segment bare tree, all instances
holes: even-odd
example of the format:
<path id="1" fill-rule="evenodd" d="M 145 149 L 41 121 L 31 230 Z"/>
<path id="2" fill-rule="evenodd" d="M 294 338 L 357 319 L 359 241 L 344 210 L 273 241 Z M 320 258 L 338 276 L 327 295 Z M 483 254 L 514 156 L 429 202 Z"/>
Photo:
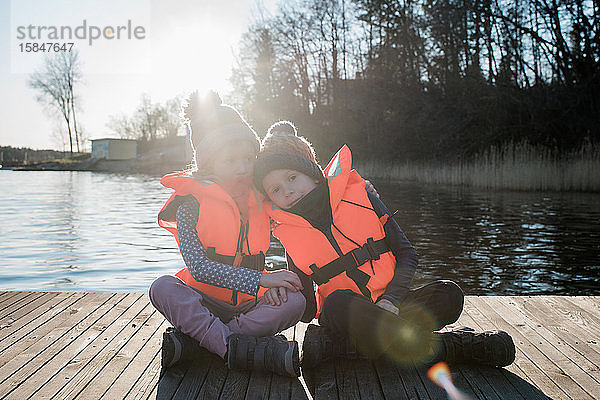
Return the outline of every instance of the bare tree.
<path id="1" fill-rule="evenodd" d="M 65 131 L 60 120 L 57 120 L 54 125 L 51 135 L 53 142 L 61 152 L 66 152 L 67 145 L 68 139 Z"/>
<path id="2" fill-rule="evenodd" d="M 181 109 L 182 97 L 180 96 L 168 100 L 163 104 L 157 106 L 159 123 L 158 130 L 159 136 L 164 137 L 171 137 L 175 136 L 182 131 L 183 127 L 182 121 L 179 114 Z"/>
<path id="3" fill-rule="evenodd" d="M 183 126 L 179 115 L 181 107 L 181 97 L 177 97 L 167 100 L 164 104 L 152 103 L 150 96 L 144 93 L 141 97 L 140 103 L 133 114 L 129 116 L 122 114 L 111 116 L 107 124 L 107 128 L 119 135 L 121 138 L 136 139 L 142 142 L 152 142 L 158 139 L 167 138 L 176 136 L 183 131 Z"/>
<path id="4" fill-rule="evenodd" d="M 75 99 L 75 88 L 81 79 L 81 65 L 79 60 L 77 51 L 71 52 L 58 52 L 53 55 L 46 57 L 43 69 L 35 72 L 31 75 L 28 83 L 30 87 L 37 91 L 36 100 L 49 109 L 58 111 L 66 123 L 66 127 L 69 139 L 71 155 L 73 152 L 73 132 L 75 136 L 75 142 L 78 153 L 80 149 L 80 144 L 75 115 L 76 108 Z"/>

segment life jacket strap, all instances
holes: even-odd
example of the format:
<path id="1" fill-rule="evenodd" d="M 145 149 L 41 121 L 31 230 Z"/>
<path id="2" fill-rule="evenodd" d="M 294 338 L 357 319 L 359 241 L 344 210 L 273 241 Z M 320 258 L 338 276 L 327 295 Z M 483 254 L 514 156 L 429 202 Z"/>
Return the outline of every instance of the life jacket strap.
<path id="1" fill-rule="evenodd" d="M 265 265 L 265 255 L 262 251 L 258 254 L 250 255 L 245 254 L 241 256 L 241 261 L 238 266 L 255 270 L 262 271 Z M 215 247 L 209 247 L 206 249 L 207 257 L 214 261 L 229 265 L 233 265 L 237 261 L 235 256 L 229 256 L 220 254 L 215 252 Z"/>
<path id="2" fill-rule="evenodd" d="M 320 268 L 313 264 L 308 267 L 312 270 L 311 278 L 319 285 L 326 283 L 332 278 L 346 271 L 347 276 L 354 281 L 364 295 L 370 297 L 370 292 L 366 286 L 371 276 L 357 268 L 368 261 L 380 259 L 380 255 L 391 250 L 384 238 L 377 240 L 369 237 L 365 244 L 339 257 Z"/>

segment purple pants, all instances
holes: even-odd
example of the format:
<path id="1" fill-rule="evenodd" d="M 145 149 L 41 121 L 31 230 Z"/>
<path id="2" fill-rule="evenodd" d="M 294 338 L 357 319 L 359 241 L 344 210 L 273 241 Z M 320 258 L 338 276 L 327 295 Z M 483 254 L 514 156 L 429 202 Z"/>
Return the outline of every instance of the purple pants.
<path id="1" fill-rule="evenodd" d="M 280 306 L 268 305 L 261 296 L 257 302 L 251 300 L 235 306 L 207 295 L 185 283 L 175 276 L 166 275 L 160 277 L 153 282 L 149 290 L 150 301 L 158 311 L 160 311 L 171 324 L 182 332 L 196 339 L 205 348 L 223 358 L 226 352 L 228 336 L 235 333 L 251 336 L 271 336 L 294 325 L 300 320 L 305 308 L 305 299 L 301 292 L 288 292 L 287 302 L 282 302 Z"/>

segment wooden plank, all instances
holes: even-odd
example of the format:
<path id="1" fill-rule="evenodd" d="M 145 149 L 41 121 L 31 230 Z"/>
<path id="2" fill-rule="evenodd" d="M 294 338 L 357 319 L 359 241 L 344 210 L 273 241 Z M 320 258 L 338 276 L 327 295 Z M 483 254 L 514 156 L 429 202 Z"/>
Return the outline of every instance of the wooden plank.
<path id="1" fill-rule="evenodd" d="M 56 296 L 56 293 L 34 292 L 24 298 L 9 305 L 0 311 L 0 326 L 14 322 L 24 315 L 26 314 L 36 307 L 41 305 L 52 297 Z"/>
<path id="2" fill-rule="evenodd" d="M 389 361 L 382 359 L 373 362 L 374 367 L 378 377 L 380 387 L 385 399 L 393 399 L 406 400 L 416 398 L 413 396 L 409 396 L 404 387 L 402 379 L 398 375 L 395 365 Z"/>
<path id="3" fill-rule="evenodd" d="M 168 399 L 172 399 L 173 395 L 177 390 L 185 374 L 186 369 L 180 366 L 176 365 L 175 366 L 168 368 L 162 370 L 162 374 L 157 385 L 156 396 L 156 400 Z"/>
<path id="4" fill-rule="evenodd" d="M 338 395 L 340 399 L 360 399 L 360 395 L 353 366 L 352 361 L 343 359 L 336 359 L 334 361 L 336 381 L 338 388 Z"/>
<path id="5" fill-rule="evenodd" d="M 549 398 L 540 390 L 524 379 L 520 376 L 512 372 L 505 368 L 499 370 L 506 378 L 516 389 L 520 393 L 522 397 L 528 400 L 548 400 Z"/>
<path id="6" fill-rule="evenodd" d="M 467 380 L 462 372 L 463 367 L 467 366 L 457 366 L 455 367 L 451 367 L 451 372 L 450 370 L 452 380 L 457 388 L 462 392 L 469 396 L 473 399 L 477 399 L 481 397 L 480 393 L 476 393 L 472 385 Z"/>
<path id="7" fill-rule="evenodd" d="M 228 369 L 224 360 L 217 356 L 214 357 L 218 359 L 212 362 L 205 381 L 196 397 L 198 399 L 218 399 L 225 383 L 228 373 Z"/>
<path id="8" fill-rule="evenodd" d="M 40 390 L 43 385 L 59 371 L 73 360 L 90 342 L 89 338 L 94 338 L 100 334 L 98 327 L 111 323 L 116 317 L 122 313 L 122 309 L 129 307 L 129 303 L 122 306 L 121 302 L 125 299 L 137 297 L 137 295 L 113 295 L 95 309 L 91 310 L 88 314 L 79 324 L 73 325 L 65 331 L 65 328 L 58 328 L 54 333 L 51 344 L 33 355 L 36 362 L 28 363 L 25 368 L 21 368 L 11 379 L 11 383 L 15 383 L 13 390 L 18 388 L 18 392 L 21 397 L 29 398 Z M 38 393 L 35 397 L 44 397 L 46 393 Z M 57 385 L 65 384 L 64 378 Z M 32 350 L 39 346 L 32 346 L 28 351 Z M 21 361 L 19 356 L 14 361 Z M 5 367 L 12 364 L 8 363 Z"/>
<path id="9" fill-rule="evenodd" d="M 113 305 L 126 295 L 72 293 L 0 292 L 0 303 L 9 313 L 0 315 L 13 318 L 9 326 L 0 329 L 0 396 L 46 398 L 53 394 L 68 392 L 91 398 L 171 398 L 178 392 L 182 397 L 209 398 L 230 398 L 254 397 L 271 398 L 307 398 L 301 380 L 271 375 L 228 370 L 221 359 L 219 364 L 211 361 L 200 383 L 201 371 L 191 371 L 187 378 L 183 369 L 177 377 L 170 368 L 159 381 L 161 335 L 167 324 L 148 304 L 145 297 L 139 302 L 148 313 L 135 322 L 129 314 L 121 333 L 118 324 L 104 324 Z M 504 329 L 512 335 L 518 348 L 516 363 L 504 369 L 460 367 L 452 367 L 455 384 L 476 399 L 547 399 L 546 394 L 554 398 L 593 398 L 600 387 L 598 337 L 600 302 L 598 297 L 573 297 L 542 296 L 538 297 L 513 297 L 467 298 L 465 311 L 458 322 L 482 329 Z M 441 392 L 427 380 L 424 369 L 387 367 L 379 362 L 341 360 L 331 363 L 323 363 L 313 370 L 303 371 L 306 385 L 315 398 L 440 398 Z M 59 377 L 67 376 L 66 370 L 87 378 L 80 381 L 81 390 L 62 390 L 67 387 L 80 387 L 66 379 L 59 384 Z M 295 338 L 301 345 L 307 323 L 285 331 L 289 339 Z M 119 333 L 96 348 L 109 330 Z"/>
<path id="10" fill-rule="evenodd" d="M 136 400 L 147 399 L 157 399 L 157 391 L 161 367 L 160 362 L 160 350 L 154 356 L 147 369 L 140 373 L 140 377 L 126 394 L 123 398 L 126 399 Z M 102 397 L 110 400 L 119 397 L 109 397 L 109 392 Z"/>
<path id="11" fill-rule="evenodd" d="M 267 373 L 252 371 L 250 373 L 250 377 L 245 397 L 245 399 L 249 400 L 256 399 L 268 399 L 269 397 L 272 375 L 271 373 Z"/>
<path id="12" fill-rule="evenodd" d="M 202 359 L 191 361 L 181 366 L 186 369 L 186 370 L 179 386 L 173 396 L 173 400 L 195 399 L 197 394 L 204 383 L 211 365 L 212 359 L 206 359 L 202 358 Z"/>
<path id="13" fill-rule="evenodd" d="M 1 350 L 0 367 L 13 358 L 27 350 L 31 346 L 35 344 L 40 340 L 49 340 L 47 335 L 57 327 L 78 323 L 85 316 L 81 311 L 83 306 L 90 307 L 94 306 L 82 292 L 81 296 L 76 296 L 70 297 L 65 301 L 53 308 L 50 307 L 38 317 L 26 324 L 20 327 L 18 323 L 13 324 L 7 331 L 8 335 L 0 340 Z M 0 378 L 2 373 L 0 368 Z"/>
<path id="14" fill-rule="evenodd" d="M 490 400 L 502 400 L 497 394 L 489 383 L 481 374 L 478 367 L 463 365 L 464 366 L 451 367 L 454 372 L 451 373 L 456 385 L 459 389 L 459 390 L 475 399 Z M 457 374 L 462 378 L 463 383 L 459 383 L 457 380 Z"/>
<path id="15" fill-rule="evenodd" d="M 556 341 L 569 346 L 565 351 L 577 358 L 579 365 L 590 374 L 597 374 L 600 363 L 600 351 L 594 343 L 594 339 L 587 339 L 589 334 L 586 330 L 579 328 L 577 325 L 570 323 L 565 324 L 561 314 L 557 312 L 542 300 L 520 297 L 518 298 L 511 298 L 509 302 L 522 313 L 528 316 L 531 322 L 531 326 L 550 338 Z M 570 349 L 572 349 L 580 355 L 583 359 L 579 359 Z"/>
<path id="16" fill-rule="evenodd" d="M 521 343 L 520 347 L 526 355 L 548 375 L 552 380 L 558 384 L 561 389 L 569 398 L 588 399 L 592 398 L 574 381 L 572 377 L 568 376 L 563 369 L 555 364 L 545 353 L 546 349 L 530 338 L 522 334 L 519 330 L 512 326 L 492 307 L 482 298 L 478 299 L 477 305 L 486 316 L 491 319 L 498 328 L 504 330 Z"/>
<path id="17" fill-rule="evenodd" d="M 35 324 L 33 321 L 39 320 L 44 321 L 43 317 L 49 315 L 54 311 L 61 310 L 60 305 L 67 306 L 83 295 L 76 297 L 74 293 L 60 292 L 46 303 L 36 308 L 33 312 L 29 312 L 17 320 L 6 325 L 0 325 L 0 354 L 10 345 L 6 338 L 12 335 L 14 340 L 22 336 L 16 336 L 17 332 L 23 335 L 43 323 L 43 322 Z M 72 299 L 69 303 L 62 303 L 71 297 Z"/>
<path id="18" fill-rule="evenodd" d="M 101 397 L 109 400 L 123 396 L 128 397 L 133 389 L 137 387 L 136 391 L 142 391 L 150 386 L 154 387 L 158 381 L 160 369 L 160 351 L 162 344 L 162 334 L 169 324 L 164 318 L 161 323 L 156 324 L 152 333 L 146 338 L 142 334 L 139 339 L 143 342 L 137 354 L 133 355 L 131 360 L 128 364 L 122 371 L 118 378 Z M 143 326 L 153 327 L 150 322 L 146 322 Z"/>
<path id="19" fill-rule="evenodd" d="M 240 399 L 244 399 L 248 386 L 250 375 L 247 371 L 229 370 L 219 399 L 229 400 Z"/>
<path id="20" fill-rule="evenodd" d="M 568 300 L 576 302 L 581 301 L 585 301 L 587 305 L 583 308 L 587 307 L 588 305 L 592 307 L 591 308 L 590 312 L 594 312 L 596 316 L 600 316 L 600 296 L 570 296 Z M 578 304 L 580 303 L 575 303 Z"/>
<path id="21" fill-rule="evenodd" d="M 335 368 L 333 362 L 322 362 L 314 368 L 303 370 L 303 375 L 308 387 L 314 399 L 338 399 L 338 387 L 336 382 Z"/>
<path id="22" fill-rule="evenodd" d="M 49 293 L 45 293 L 41 292 L 37 298 L 33 299 L 25 305 L 17 307 L 15 310 L 9 311 L 7 309 L 3 310 L 0 314 L 0 329 L 3 329 L 9 326 L 13 323 L 25 317 L 32 312 L 37 313 L 37 309 L 38 310 L 51 300 L 59 296 L 60 292 Z"/>
<path id="23" fill-rule="evenodd" d="M 136 354 L 144 343 L 140 338 L 150 336 L 155 330 L 157 325 L 161 323 L 163 317 L 141 296 L 118 317 L 114 319 L 114 323 L 106 328 L 106 335 L 98 336 L 95 341 L 101 349 L 99 352 L 90 352 L 91 358 L 87 357 L 88 363 L 77 372 L 61 390 L 56 396 L 63 399 L 86 398 L 100 398 L 126 367 L 131 360 L 131 355 Z M 102 347 L 101 341 L 105 343 Z"/>
<path id="24" fill-rule="evenodd" d="M 11 359 L 0 368 L 0 376 L 5 377 L 0 387 L 0 396 L 5 395 L 17 389 L 25 382 L 29 383 L 28 378 L 34 374 L 43 366 L 63 350 L 80 332 L 88 329 L 95 321 L 103 316 L 113 306 L 107 301 L 115 295 L 108 294 L 103 296 L 101 302 L 85 301 L 75 314 L 69 315 L 74 318 L 61 319 L 60 325 L 38 340 L 24 351 L 13 355 Z M 16 345 L 10 347 L 9 352 L 13 352 Z"/>
<path id="25" fill-rule="evenodd" d="M 150 393 L 148 397 L 145 397 L 145 399 L 148 400 L 158 400 L 162 399 L 158 394 L 158 383 Z M 144 398 L 144 397 L 140 397 L 140 399 Z"/>
<path id="26" fill-rule="evenodd" d="M 584 323 L 584 328 L 588 333 L 587 338 L 597 344 L 600 342 L 600 334 L 599 330 L 600 326 L 600 316 L 595 311 L 596 302 L 600 302 L 600 298 L 595 302 L 584 299 L 580 299 L 569 297 L 567 297 L 562 301 L 583 319 Z M 547 301 L 548 301 L 554 298 L 548 298 Z M 596 351 L 598 346 L 594 346 Z M 579 327 L 579 323 L 575 326 Z"/>
<path id="27" fill-rule="evenodd" d="M 9 313 L 16 308 L 28 302 L 32 299 L 39 296 L 42 293 L 38 292 L 18 292 L 15 296 L 10 298 L 9 300 L 4 302 L 0 307 L 0 315 L 5 315 Z"/>
<path id="28" fill-rule="evenodd" d="M 483 376 L 490 386 L 500 399 L 506 399 L 508 398 L 516 400 L 527 400 L 523 396 L 506 376 L 501 372 L 501 368 L 487 367 L 483 366 L 479 368 L 478 373 Z"/>
<path id="29" fill-rule="evenodd" d="M 428 394 L 431 399 L 444 398 L 445 394 L 444 390 L 431 381 L 427 376 L 427 368 L 420 366 L 415 366 L 414 368 L 422 382 Z"/>
<path id="30" fill-rule="evenodd" d="M 593 397 L 595 393 L 600 393 L 600 382 L 590 375 L 584 366 L 590 369 L 597 371 L 597 366 L 591 363 L 582 355 L 566 344 L 565 341 L 548 330 L 541 324 L 537 324 L 533 322 L 516 307 L 517 303 L 509 299 L 498 300 L 490 297 L 485 300 L 493 307 L 503 314 L 506 321 L 520 330 L 523 334 L 539 343 L 538 347 L 543 348 L 546 355 L 558 366 L 562 369 L 586 392 Z"/>
<path id="31" fill-rule="evenodd" d="M 518 344 L 517 347 L 517 358 L 516 362 L 507 367 L 500 369 L 493 369 L 484 375 L 479 374 L 480 377 L 489 382 L 489 386 L 501 399 L 508 392 L 516 391 L 515 397 L 529 399 L 545 399 L 548 397 L 531 383 L 520 377 L 528 377 L 519 367 L 517 361 L 520 360 Z M 508 297 L 490 296 L 489 299 L 493 298 L 504 302 L 508 300 Z M 508 310 L 511 314 L 516 312 L 516 310 Z M 510 384 L 507 390 L 505 380 Z M 471 319 L 467 313 L 466 318 Z M 543 374 L 540 370 L 539 375 Z M 477 382 L 481 382 L 480 378 Z M 477 301 L 482 300 L 478 298 Z"/>
<path id="32" fill-rule="evenodd" d="M 597 320 L 600 319 L 600 296 L 564 296 L 565 300 L 575 305 L 585 312 L 590 314 L 594 316 Z"/>
<path id="33" fill-rule="evenodd" d="M 410 365 L 401 365 L 397 366 L 396 370 L 402 381 L 406 391 L 409 399 L 430 399 L 430 397 L 414 366 Z"/>
<path id="34" fill-rule="evenodd" d="M 80 372 L 86 368 L 94 357 L 107 342 L 102 338 L 110 338 L 118 332 L 111 329 L 115 321 L 139 299 L 139 295 L 127 294 L 113 296 L 108 302 L 109 310 L 88 329 L 76 333 L 70 337 L 71 341 L 62 349 L 60 353 L 54 356 L 29 378 L 27 386 L 20 389 L 20 393 L 30 393 L 25 390 L 33 391 L 28 395 L 43 398 L 48 398 L 60 391 L 63 397 L 68 393 L 68 389 L 78 382 Z M 37 393 L 43 386 L 43 393 Z"/>
<path id="35" fill-rule="evenodd" d="M 290 397 L 290 385 L 294 383 L 292 381 L 298 379 L 294 379 L 287 377 L 281 376 L 274 373 L 271 378 L 269 395 L 269 399 L 274 399 L 281 400 L 286 399 L 286 400 L 291 398 L 293 399 L 296 397 Z"/>
<path id="36" fill-rule="evenodd" d="M 299 322 L 296 325 L 290 329 L 293 329 L 293 334 L 291 338 L 287 335 L 289 339 L 290 340 L 295 340 L 298 342 L 300 351 L 302 349 L 304 337 L 309 323 Z M 316 324 L 318 324 L 318 320 L 314 319 L 311 323 Z M 288 330 L 284 331 L 285 332 Z"/>
<path id="37" fill-rule="evenodd" d="M 474 366 L 464 365 L 458 367 L 462 376 L 469 382 L 468 386 L 464 385 L 459 385 L 457 382 L 457 387 L 467 393 L 469 393 L 469 387 L 471 388 L 471 395 L 483 399 L 498 400 L 502 400 L 501 396 L 496 391 L 494 387 L 482 373 L 482 370 L 480 366 Z M 460 318 L 460 322 L 479 331 L 486 330 L 479 327 L 476 321 L 473 320 L 469 314 L 463 313 Z"/>
<path id="38" fill-rule="evenodd" d="M 82 293 L 82 296 L 68 303 L 61 303 L 61 306 L 44 312 L 41 318 L 36 318 L 32 323 L 28 333 L 22 336 L 16 335 L 12 335 L 4 339 L 0 342 L 4 346 L 3 350 L 2 359 L 0 359 L 0 376 L 6 376 L 1 374 L 3 365 L 8 361 L 28 350 L 30 346 L 35 345 L 40 346 L 42 341 L 49 344 L 55 335 L 67 332 L 73 326 L 78 324 L 92 311 L 96 309 L 101 305 L 91 301 L 91 297 L 86 295 L 86 293 Z M 101 301 L 105 301 L 113 295 L 106 294 Z M 31 352 L 34 356 L 38 350 L 32 349 Z"/>
<path id="39" fill-rule="evenodd" d="M 289 392 L 289 396 L 288 398 L 293 400 L 297 399 L 301 400 L 306 399 L 306 400 L 311 399 L 310 393 L 304 382 L 304 378 L 302 376 L 299 378 L 286 378 L 290 381 L 289 387 L 290 391 Z M 271 395 L 273 395 L 273 382 L 271 385 Z"/>
<path id="40" fill-rule="evenodd" d="M 562 315 L 561 321 L 565 324 L 576 327 L 588 333 L 584 336 L 595 339 L 596 341 L 600 340 L 598 332 L 600 325 L 600 318 L 596 317 L 593 313 L 590 313 L 573 303 L 555 296 L 544 296 L 540 298 L 558 314 Z"/>
<path id="41" fill-rule="evenodd" d="M 556 382 L 547 375 L 543 369 L 543 363 L 536 363 L 530 359 L 529 352 L 523 351 L 527 345 L 528 341 L 521 337 L 516 337 L 509 332 L 513 338 L 516 346 L 516 359 L 513 365 L 518 367 L 532 384 L 546 394 L 553 398 L 569 398 L 556 383 Z M 462 314 L 467 314 L 476 322 L 478 327 L 482 330 L 493 329 L 498 329 L 499 327 L 485 316 L 481 312 L 476 298 L 470 298 L 465 303 L 465 308 Z M 461 320 L 464 318 L 461 315 Z"/>
<path id="42" fill-rule="evenodd" d="M 359 394 L 362 399 L 368 399 L 383 400 L 384 397 L 377 374 L 372 363 L 367 360 L 358 360 L 353 362 L 356 379 L 358 383 Z"/>
<path id="43" fill-rule="evenodd" d="M 0 292 L 0 309 L 6 301 L 20 293 L 19 291 L 4 291 Z"/>

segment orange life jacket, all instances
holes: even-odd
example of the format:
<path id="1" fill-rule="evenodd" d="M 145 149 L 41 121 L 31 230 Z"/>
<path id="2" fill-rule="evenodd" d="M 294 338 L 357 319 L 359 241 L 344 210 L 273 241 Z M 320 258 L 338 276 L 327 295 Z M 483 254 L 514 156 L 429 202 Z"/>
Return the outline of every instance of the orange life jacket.
<path id="1" fill-rule="evenodd" d="M 161 185 L 175 190 L 158 214 L 158 224 L 172 233 L 179 244 L 176 219 L 176 209 L 187 196 L 193 196 L 199 203 L 198 221 L 196 227 L 197 234 L 210 259 L 224 263 L 264 271 L 264 256 L 270 244 L 270 228 L 269 219 L 258 193 L 249 192 L 248 201 L 248 220 L 243 223 L 237 204 L 221 186 L 211 181 L 199 181 L 190 176 L 187 171 L 164 176 L 161 180 Z M 194 287 L 211 296 L 234 305 L 255 298 L 247 294 L 199 282 L 192 277 L 187 268 L 183 268 L 175 275 L 187 284 Z M 266 290 L 261 287 L 257 295 L 262 296 Z"/>
<path id="2" fill-rule="evenodd" d="M 277 208 L 274 204 L 269 207 L 269 214 L 275 221 L 277 225 L 273 232 L 283 245 L 297 267 L 312 278 L 318 285 L 316 296 L 317 304 L 317 317 L 320 313 L 324 299 L 332 292 L 339 289 L 349 289 L 369 297 L 374 301 L 382 294 L 394 275 L 395 259 L 385 241 L 384 220 L 379 218 L 373 209 L 365 189 L 365 182 L 356 171 L 351 169 L 352 160 L 350 149 L 344 145 L 332 159 L 324 171 L 328 181 L 333 219 L 329 238 L 298 215 Z"/>

